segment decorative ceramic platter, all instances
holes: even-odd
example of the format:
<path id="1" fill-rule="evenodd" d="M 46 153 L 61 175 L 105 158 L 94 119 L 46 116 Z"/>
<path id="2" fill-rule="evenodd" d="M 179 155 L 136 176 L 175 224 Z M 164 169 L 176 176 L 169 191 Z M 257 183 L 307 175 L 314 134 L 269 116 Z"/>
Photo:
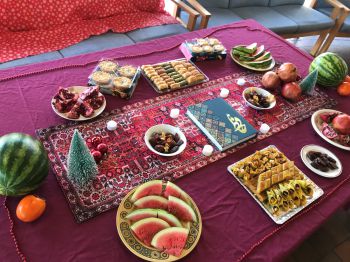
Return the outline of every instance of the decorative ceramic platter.
<path id="1" fill-rule="evenodd" d="M 130 227 L 132 225 L 128 219 L 124 218 L 135 209 L 133 204 L 130 199 L 136 189 L 135 187 L 124 197 L 119 206 L 117 211 L 116 222 L 117 230 L 120 237 L 125 246 L 134 254 L 139 257 L 145 260 L 157 262 L 162 261 L 175 261 L 180 259 L 186 256 L 194 249 L 198 242 L 201 234 L 202 228 L 202 222 L 200 213 L 198 207 L 189 195 L 185 196 L 188 201 L 188 203 L 194 211 L 197 218 L 198 223 L 194 222 L 189 222 L 182 225 L 189 227 L 189 232 L 185 246 L 182 251 L 181 256 L 177 257 L 158 250 L 158 249 L 150 247 L 142 243 L 133 233 Z"/>
<path id="2" fill-rule="evenodd" d="M 263 72 L 268 71 L 274 68 L 275 64 L 276 64 L 274 58 L 272 58 L 272 62 L 269 67 L 263 68 L 256 68 L 248 65 L 244 63 L 243 63 L 235 57 L 232 53 L 231 51 L 230 53 L 231 57 L 234 62 L 243 67 L 250 70 L 259 72 Z"/>
<path id="3" fill-rule="evenodd" d="M 318 135 L 326 141 L 331 144 L 339 148 L 350 151 L 350 147 L 345 146 L 338 143 L 328 138 L 322 133 L 320 128 L 323 121 L 322 120 L 320 117 L 321 114 L 328 113 L 343 113 L 341 112 L 336 110 L 328 109 L 323 109 L 319 110 L 312 114 L 311 121 L 312 126 Z"/>
<path id="4" fill-rule="evenodd" d="M 236 176 L 232 171 L 232 167 L 242 161 L 244 161 L 252 155 L 250 155 L 245 158 L 227 167 L 228 172 L 238 181 L 241 185 L 252 197 L 261 207 L 274 222 L 278 224 L 282 224 L 294 216 L 305 208 L 324 194 L 324 191 L 319 187 L 310 179 L 302 172 L 297 168 L 298 171 L 304 176 L 304 180 L 309 183 L 310 183 L 314 191 L 312 197 L 307 199 L 306 204 L 302 206 L 295 208 L 292 209 L 286 213 L 279 216 L 273 215 L 270 209 L 263 202 L 259 201 L 259 200 L 255 194 L 243 183 L 241 179 Z M 274 148 L 280 152 L 275 145 L 271 145 L 267 147 L 260 150 L 258 151 L 261 151 L 270 148 Z"/>
<path id="5" fill-rule="evenodd" d="M 340 161 L 337 156 L 330 151 L 323 147 L 316 145 L 307 145 L 302 148 L 302 149 L 300 153 L 302 160 L 307 167 L 312 171 L 317 174 L 323 177 L 332 178 L 339 176 L 342 172 L 342 165 Z M 311 151 L 314 151 L 326 154 L 335 160 L 338 167 L 338 169 L 332 170 L 327 171 L 329 172 L 324 172 L 315 168 L 311 165 L 311 160 L 307 157 L 307 153 Z"/>
<path id="6" fill-rule="evenodd" d="M 52 98 L 51 102 L 51 106 L 54 112 L 59 116 L 65 119 L 73 121 L 84 121 L 92 119 L 96 117 L 101 114 L 104 110 L 106 106 L 106 99 L 104 99 L 104 101 L 101 107 L 95 110 L 92 116 L 87 118 L 81 115 L 76 119 L 69 118 L 67 117 L 67 113 L 61 113 L 57 110 L 53 104 L 54 100 L 54 98 Z M 71 86 L 73 87 L 69 87 L 68 90 L 73 93 L 79 94 L 83 92 L 84 90 L 88 88 L 89 87 L 81 86 Z M 103 96 L 103 94 L 99 92 L 99 95 L 97 96 Z"/>

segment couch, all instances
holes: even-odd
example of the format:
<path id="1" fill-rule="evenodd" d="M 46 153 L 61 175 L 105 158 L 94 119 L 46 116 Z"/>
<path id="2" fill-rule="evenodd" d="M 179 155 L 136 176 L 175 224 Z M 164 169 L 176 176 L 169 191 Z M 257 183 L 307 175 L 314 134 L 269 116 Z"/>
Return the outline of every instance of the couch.
<path id="1" fill-rule="evenodd" d="M 315 3 L 313 0 L 309 6 L 304 5 L 304 0 L 184 0 L 201 14 L 201 21 L 196 22 L 196 28 L 202 28 L 216 26 L 237 21 L 243 19 L 252 18 L 271 30 L 283 37 L 288 38 L 315 35 L 320 35 L 311 51 L 311 55 L 316 55 L 324 39 L 320 37 L 328 33 L 336 23 L 332 18 L 316 9 L 312 8 Z M 182 11 L 180 15 L 184 20 L 187 14 Z"/>

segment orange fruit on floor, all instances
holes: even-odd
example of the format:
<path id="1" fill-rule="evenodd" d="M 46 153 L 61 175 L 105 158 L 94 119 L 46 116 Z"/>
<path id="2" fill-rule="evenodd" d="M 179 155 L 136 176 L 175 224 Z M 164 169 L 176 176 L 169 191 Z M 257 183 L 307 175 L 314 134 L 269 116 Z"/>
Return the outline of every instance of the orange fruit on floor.
<path id="1" fill-rule="evenodd" d="M 23 198 L 22 199 L 19 203 L 16 210 L 16 214 L 18 219 L 24 222 L 30 222 L 34 221 L 40 217 L 43 213 L 45 211 L 46 205 L 46 201 L 43 199 L 33 195 L 28 195 Z"/>

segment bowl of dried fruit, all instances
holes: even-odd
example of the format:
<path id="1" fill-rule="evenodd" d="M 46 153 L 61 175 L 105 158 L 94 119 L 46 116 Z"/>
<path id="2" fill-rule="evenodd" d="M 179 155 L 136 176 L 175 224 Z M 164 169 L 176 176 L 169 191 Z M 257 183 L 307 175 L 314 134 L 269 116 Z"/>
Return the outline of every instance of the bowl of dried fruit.
<path id="1" fill-rule="evenodd" d="M 258 110 L 265 110 L 272 109 L 276 104 L 276 100 L 275 96 L 271 94 L 271 93 L 264 89 L 256 87 L 249 87 L 244 90 L 242 95 L 248 106 Z"/>
<path id="2" fill-rule="evenodd" d="M 177 155 L 181 153 L 185 148 L 187 144 L 187 140 L 183 132 L 177 127 L 171 125 L 165 124 L 160 124 L 150 127 L 146 132 L 144 138 L 146 144 L 149 149 L 153 152 L 159 155 L 168 157 Z"/>

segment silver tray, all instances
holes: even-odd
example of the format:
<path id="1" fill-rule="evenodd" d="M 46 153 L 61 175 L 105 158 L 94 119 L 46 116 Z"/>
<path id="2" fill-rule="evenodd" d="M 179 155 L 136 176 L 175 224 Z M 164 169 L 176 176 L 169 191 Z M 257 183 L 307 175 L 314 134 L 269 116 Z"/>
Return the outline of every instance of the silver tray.
<path id="1" fill-rule="evenodd" d="M 249 157 L 252 155 L 250 155 L 232 164 L 227 167 L 228 172 L 232 175 L 253 198 L 276 224 L 282 224 L 284 223 L 291 218 L 301 211 L 324 194 L 324 191 L 319 187 L 308 177 L 299 169 L 296 167 L 304 176 L 304 179 L 312 185 L 314 190 L 314 193 L 312 198 L 307 198 L 307 201 L 305 206 L 298 207 L 291 210 L 279 216 L 274 216 L 270 211 L 270 209 L 261 202 L 259 200 L 242 182 L 231 170 L 231 167 L 245 160 Z M 270 148 L 274 148 L 280 152 L 281 152 L 276 146 L 272 145 L 269 146 L 258 151 L 266 150 L 264 149 Z"/>
<path id="2" fill-rule="evenodd" d="M 201 71 L 192 61 L 189 61 L 184 58 L 179 58 L 181 59 L 175 59 L 162 62 L 154 64 L 151 64 L 151 66 L 155 66 L 160 64 L 169 62 L 174 61 L 185 61 L 191 63 L 205 78 L 204 80 L 197 82 L 181 87 L 174 89 L 170 89 L 170 88 L 162 90 L 159 90 L 153 83 L 146 75 L 143 69 L 141 69 L 142 74 L 147 81 L 153 88 L 156 92 L 162 94 L 171 92 L 186 88 L 209 81 L 209 80 L 208 76 Z"/>

